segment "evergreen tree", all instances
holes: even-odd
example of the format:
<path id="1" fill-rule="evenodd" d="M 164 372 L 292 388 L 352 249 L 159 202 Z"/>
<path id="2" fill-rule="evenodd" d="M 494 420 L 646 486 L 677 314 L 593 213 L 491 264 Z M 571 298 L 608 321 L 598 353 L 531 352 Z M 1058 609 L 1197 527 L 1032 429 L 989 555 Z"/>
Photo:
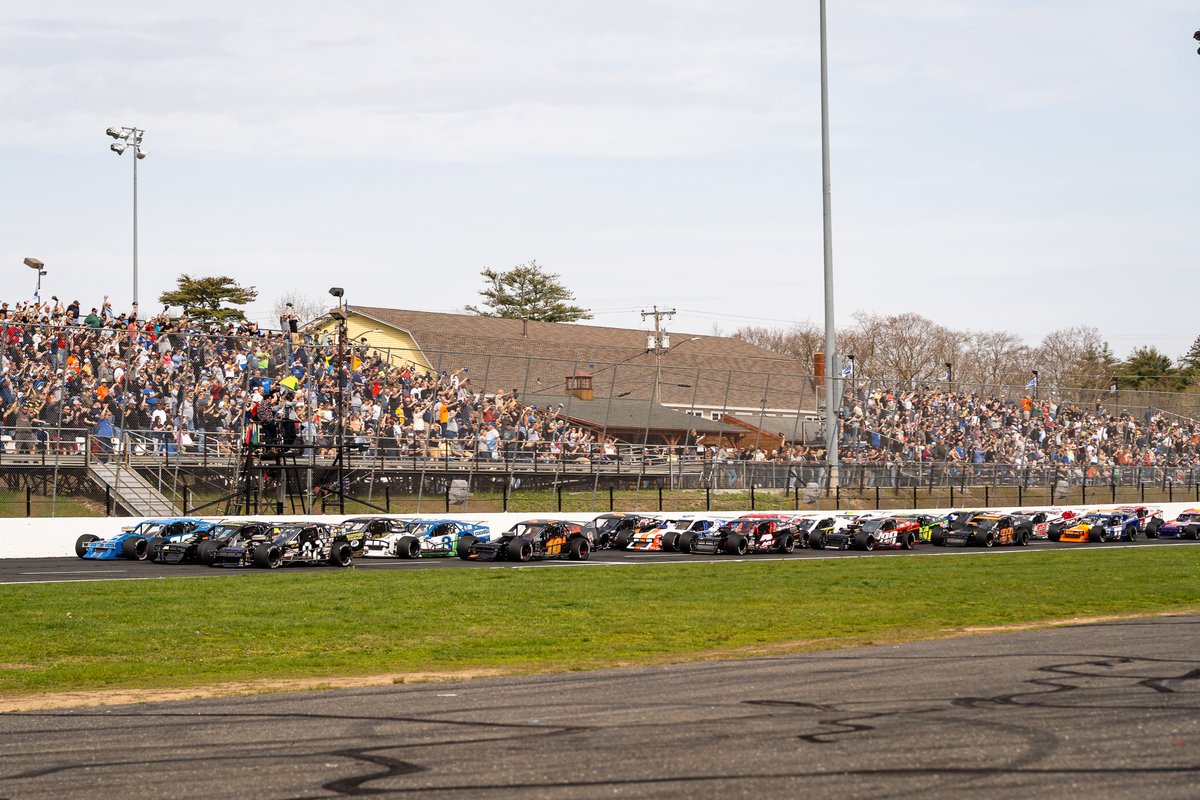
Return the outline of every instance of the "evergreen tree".
<path id="1" fill-rule="evenodd" d="M 226 276 L 194 277 L 183 273 L 177 280 L 177 289 L 162 292 L 158 301 L 168 305 L 182 306 L 188 316 L 202 322 L 245 321 L 245 316 L 242 309 L 229 306 L 242 306 L 254 300 L 258 296 L 255 287 L 242 287 L 233 279 Z"/>
<path id="2" fill-rule="evenodd" d="M 545 272 L 534 260 L 502 272 L 486 268 L 480 273 L 485 279 L 485 287 L 478 292 L 484 300 L 483 307 L 467 306 L 466 310 L 477 315 L 554 322 L 572 322 L 593 317 L 586 309 L 572 304 L 575 295 L 561 284 L 559 275 Z"/>

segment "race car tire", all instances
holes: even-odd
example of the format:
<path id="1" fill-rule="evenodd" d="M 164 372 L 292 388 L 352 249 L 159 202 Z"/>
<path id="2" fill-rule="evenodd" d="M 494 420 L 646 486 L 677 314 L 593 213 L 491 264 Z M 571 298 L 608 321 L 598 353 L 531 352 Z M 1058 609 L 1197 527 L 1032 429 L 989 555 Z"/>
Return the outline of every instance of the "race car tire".
<path id="1" fill-rule="evenodd" d="M 456 541 L 456 554 L 460 559 L 467 560 L 473 555 L 474 546 L 477 540 L 475 536 L 471 534 L 460 534 Z"/>
<path id="2" fill-rule="evenodd" d="M 825 533 L 821 531 L 815 531 L 808 536 L 808 545 L 810 549 L 823 550 L 826 545 Z"/>
<path id="3" fill-rule="evenodd" d="M 995 539 L 992 533 L 988 532 L 989 533 L 983 534 L 981 538 L 975 539 L 978 546 L 986 548 L 992 548 L 995 544 Z"/>
<path id="4" fill-rule="evenodd" d="M 616 534 L 611 546 L 615 549 L 626 550 L 628 547 L 632 539 L 632 531 L 621 531 Z"/>
<path id="5" fill-rule="evenodd" d="M 1125 530 L 1125 540 L 1132 542 L 1136 540 L 1137 536 L 1137 527 L 1130 525 Z M 1150 536 L 1149 532 L 1146 533 L 1149 538 L 1156 538 L 1156 531 L 1154 536 Z"/>
<path id="6" fill-rule="evenodd" d="M 164 539 L 160 536 L 156 535 L 149 540 L 147 544 L 147 549 L 146 560 L 152 561 L 156 561 Z"/>
<path id="7" fill-rule="evenodd" d="M 396 554 L 398 558 L 413 559 L 419 558 L 421 554 L 421 549 L 420 542 L 416 537 L 408 536 L 404 536 L 399 539 L 396 544 Z"/>
<path id="8" fill-rule="evenodd" d="M 677 551 L 680 537 L 679 532 L 667 532 L 662 535 L 661 540 L 661 551 L 666 552 Z"/>
<path id="9" fill-rule="evenodd" d="M 789 533 L 783 535 L 780 541 L 779 550 L 782 553 L 791 553 L 795 551 L 796 545 L 795 536 Z"/>
<path id="10" fill-rule="evenodd" d="M 675 548 L 680 552 L 686 554 L 692 552 L 692 541 L 694 537 L 694 532 L 683 532 L 680 536 Z"/>
<path id="11" fill-rule="evenodd" d="M 608 549 L 612 544 L 612 538 L 609 533 L 605 532 L 600 535 L 596 540 L 596 549 Z"/>
<path id="12" fill-rule="evenodd" d="M 508 545 L 507 554 L 511 560 L 519 562 L 527 562 L 531 560 L 533 555 L 533 545 L 529 540 L 521 538 L 516 538 Z"/>
<path id="13" fill-rule="evenodd" d="M 1052 528 L 1047 530 L 1047 537 L 1048 541 L 1052 541 L 1056 542 L 1060 541 L 1063 530 L 1061 527 L 1056 530 Z"/>
<path id="14" fill-rule="evenodd" d="M 262 544 L 256 547 L 253 554 L 252 560 L 255 567 L 267 569 L 274 569 L 280 567 L 282 563 L 282 553 L 278 546 Z"/>
<path id="15" fill-rule="evenodd" d="M 353 546 L 347 541 L 336 541 L 332 544 L 330 555 L 328 559 L 328 564 L 337 567 L 349 567 L 353 558 Z"/>
<path id="16" fill-rule="evenodd" d="M 1200 536 L 1200 527 L 1196 526 L 1189 526 L 1186 530 L 1184 534 L 1185 537 L 1193 540 L 1197 540 Z"/>
<path id="17" fill-rule="evenodd" d="M 587 540 L 582 537 L 574 537 L 569 541 L 568 548 L 568 559 L 578 561 L 587 560 L 590 554 L 591 548 Z"/>
<path id="18" fill-rule="evenodd" d="M 88 553 L 88 547 L 91 543 L 100 541 L 100 536 L 96 536 L 91 534 L 85 534 L 76 540 L 76 554 L 79 558 L 83 558 L 86 553 Z"/>
<path id="19" fill-rule="evenodd" d="M 199 563 L 211 566 L 215 561 L 217 552 L 220 547 L 220 542 L 211 540 L 200 543 L 196 549 L 196 558 Z"/>
<path id="20" fill-rule="evenodd" d="M 905 533 L 901 535 L 900 540 L 901 548 L 905 550 L 910 550 L 914 549 L 915 541 L 915 536 L 911 533 Z"/>
<path id="21" fill-rule="evenodd" d="M 870 551 L 875 550 L 875 541 L 873 536 L 864 532 L 860 532 L 854 535 L 853 545 L 855 549 Z"/>
<path id="22" fill-rule="evenodd" d="M 936 529 L 932 532 L 930 541 L 933 546 L 941 547 L 945 546 L 945 535 L 943 529 Z"/>
<path id="23" fill-rule="evenodd" d="M 1162 521 L 1157 519 L 1153 519 L 1145 526 L 1145 533 L 1147 538 L 1152 539 L 1157 538 L 1159 529 L 1162 525 Z"/>
<path id="24" fill-rule="evenodd" d="M 1108 540 L 1107 529 L 1102 526 L 1090 526 L 1089 531 L 1088 540 L 1091 542 L 1105 542 Z"/>
<path id="25" fill-rule="evenodd" d="M 748 550 L 748 542 L 745 536 L 738 534 L 733 534 L 725 538 L 724 547 L 725 553 L 733 555 L 745 555 Z"/>
<path id="26" fill-rule="evenodd" d="M 136 536 L 125 539 L 122 543 L 121 548 L 122 556 L 129 560 L 145 561 L 147 554 L 147 540 L 141 536 Z"/>
<path id="27" fill-rule="evenodd" d="M 1014 543 L 1018 546 L 1027 546 L 1030 536 L 1030 532 L 1024 528 L 1019 528 L 1014 535 Z"/>

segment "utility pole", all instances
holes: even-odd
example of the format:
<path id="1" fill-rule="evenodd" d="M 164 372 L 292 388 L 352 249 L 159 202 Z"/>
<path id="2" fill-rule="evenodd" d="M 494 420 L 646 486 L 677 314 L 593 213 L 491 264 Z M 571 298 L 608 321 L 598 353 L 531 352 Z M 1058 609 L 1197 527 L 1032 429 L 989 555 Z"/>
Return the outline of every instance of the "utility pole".
<path id="1" fill-rule="evenodd" d="M 654 317 L 654 333 L 647 337 L 647 352 L 654 352 L 656 363 L 654 385 L 653 402 L 660 402 L 660 361 L 662 354 L 670 348 L 669 334 L 662 330 L 662 322 L 664 318 L 668 319 L 677 313 L 675 309 L 665 310 L 659 310 L 655 304 L 650 312 L 642 310 L 641 315 L 644 321 L 647 317 Z"/>

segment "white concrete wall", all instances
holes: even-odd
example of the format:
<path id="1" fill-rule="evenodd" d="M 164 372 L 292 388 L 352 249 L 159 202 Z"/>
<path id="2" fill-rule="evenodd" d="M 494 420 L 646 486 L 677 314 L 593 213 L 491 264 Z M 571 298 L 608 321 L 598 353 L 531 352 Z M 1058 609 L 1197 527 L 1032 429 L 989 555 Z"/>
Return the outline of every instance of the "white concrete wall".
<path id="1" fill-rule="evenodd" d="M 0 519 L 0 558 L 21 558 L 74 556 L 74 545 L 79 536 L 89 533 L 106 539 L 139 522 L 141 518 L 119 517 L 95 517 L 91 518 L 32 518 Z M 518 521 L 540 517 L 562 518 L 580 522 L 589 521 L 598 515 L 594 513 L 522 513 L 462 514 L 453 512 L 447 514 L 395 515 L 433 519 L 446 517 L 486 524 L 495 532 L 505 531 Z M 349 515 L 313 515 L 301 517 L 261 516 L 257 519 L 306 519 L 332 523 L 337 523 L 351 516 L 370 516 L 367 514 Z M 1174 519 L 1181 511 L 1196 506 L 1196 503 L 1147 504 L 1162 509 L 1166 520 Z M 733 518 L 747 512 L 713 512 L 714 517 Z M 921 509 L 922 512 L 937 514 L 946 513 L 952 509 Z M 833 512 L 804 511 L 803 514 L 828 514 Z M 1085 508 L 1108 508 L 1112 505 L 1093 505 Z M 912 509 L 897 509 L 895 513 L 905 513 Z M 1062 506 L 1080 510 L 1080 506 Z M 885 510 L 869 513 L 890 513 Z"/>

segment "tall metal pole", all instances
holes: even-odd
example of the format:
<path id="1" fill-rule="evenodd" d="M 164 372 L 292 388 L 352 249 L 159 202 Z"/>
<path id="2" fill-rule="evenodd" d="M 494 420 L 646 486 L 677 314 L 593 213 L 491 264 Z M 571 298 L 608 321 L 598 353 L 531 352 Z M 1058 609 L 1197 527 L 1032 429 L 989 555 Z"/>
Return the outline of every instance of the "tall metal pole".
<path id="1" fill-rule="evenodd" d="M 835 489 L 838 484 L 838 465 L 837 394 L 838 362 L 835 349 L 831 206 L 827 48 L 826 21 L 826 0 L 820 0 L 820 60 L 823 202 L 824 282 L 825 316 L 825 381 L 826 460 L 829 467 L 829 489 Z"/>
<path id="2" fill-rule="evenodd" d="M 134 306 L 138 305 L 138 211 L 137 188 L 137 163 L 139 159 L 137 155 L 137 146 L 132 157 L 133 164 L 133 272 L 132 299 Z"/>

